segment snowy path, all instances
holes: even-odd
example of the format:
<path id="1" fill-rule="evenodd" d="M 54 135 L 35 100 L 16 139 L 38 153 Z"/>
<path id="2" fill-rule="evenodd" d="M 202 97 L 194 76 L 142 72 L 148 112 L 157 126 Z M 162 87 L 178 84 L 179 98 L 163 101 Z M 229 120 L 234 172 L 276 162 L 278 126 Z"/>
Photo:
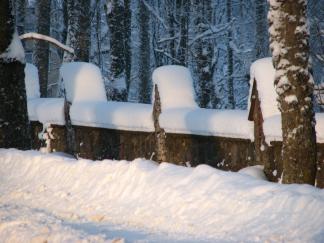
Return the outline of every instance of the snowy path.
<path id="1" fill-rule="evenodd" d="M 96 162 L 85 160 L 76 160 L 56 155 L 45 155 L 32 151 L 26 152 L 0 149 L 0 242 L 42 242 L 46 240 L 50 242 L 201 242 L 241 242 L 324 242 L 324 191 L 308 186 L 284 186 L 255 179 L 250 176 L 216 170 L 206 166 L 198 166 L 196 169 L 181 167 L 165 163 L 159 166 L 152 162 L 138 159 L 131 163 L 124 161 L 110 161 Z"/>

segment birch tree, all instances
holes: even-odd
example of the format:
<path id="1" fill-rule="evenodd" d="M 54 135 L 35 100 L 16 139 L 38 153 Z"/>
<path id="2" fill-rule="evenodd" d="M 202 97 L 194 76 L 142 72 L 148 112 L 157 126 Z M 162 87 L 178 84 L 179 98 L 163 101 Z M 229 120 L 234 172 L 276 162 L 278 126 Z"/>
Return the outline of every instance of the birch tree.
<path id="1" fill-rule="evenodd" d="M 270 26 L 269 30 L 273 62 L 276 70 L 275 81 L 276 91 L 278 95 L 278 103 L 282 118 L 282 127 L 283 141 L 282 152 L 283 166 L 282 183 L 306 183 L 314 185 L 316 168 L 316 147 L 315 124 L 313 105 L 313 80 L 309 70 L 309 52 L 307 23 L 306 12 L 306 0 L 301 0 L 297 1 L 291 0 L 270 0 L 269 22 Z"/>

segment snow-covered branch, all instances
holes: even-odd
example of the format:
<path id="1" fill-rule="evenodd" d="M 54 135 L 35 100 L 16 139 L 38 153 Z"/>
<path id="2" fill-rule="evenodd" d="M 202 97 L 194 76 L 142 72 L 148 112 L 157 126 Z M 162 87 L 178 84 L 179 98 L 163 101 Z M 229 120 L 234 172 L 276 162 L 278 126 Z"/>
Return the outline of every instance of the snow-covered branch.
<path id="1" fill-rule="evenodd" d="M 179 64 L 181 63 L 179 60 L 173 57 L 172 56 L 172 55 L 168 53 L 161 49 L 154 49 L 155 51 L 160 53 L 164 55 L 168 58 L 174 61 Z"/>
<path id="2" fill-rule="evenodd" d="M 151 12 L 151 14 L 155 16 L 166 30 L 168 30 L 169 29 L 164 20 L 157 12 L 151 5 L 150 7 L 150 3 L 149 5 L 146 0 L 142 0 L 142 1 L 147 9 Z"/>
<path id="3" fill-rule="evenodd" d="M 197 41 L 202 38 L 212 35 L 221 33 L 222 32 L 227 31 L 229 28 L 233 23 L 233 21 L 230 22 L 223 25 L 211 26 L 209 29 L 198 35 L 192 40 L 190 41 L 189 46 L 191 46 Z"/>
<path id="4" fill-rule="evenodd" d="M 31 32 L 30 33 L 26 33 L 22 35 L 19 36 L 19 37 L 21 40 L 26 39 L 34 39 L 41 40 L 49 42 L 54 45 L 72 54 L 74 54 L 74 49 L 70 47 L 63 44 L 57 40 L 53 38 L 42 34 Z"/>

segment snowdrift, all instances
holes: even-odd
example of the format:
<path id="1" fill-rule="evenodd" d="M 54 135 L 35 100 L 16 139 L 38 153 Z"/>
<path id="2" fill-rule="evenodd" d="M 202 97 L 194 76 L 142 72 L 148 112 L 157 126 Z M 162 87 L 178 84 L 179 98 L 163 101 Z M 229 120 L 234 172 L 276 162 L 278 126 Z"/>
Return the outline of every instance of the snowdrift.
<path id="1" fill-rule="evenodd" d="M 324 191 L 307 185 L 282 185 L 263 181 L 243 174 L 220 171 L 205 165 L 201 165 L 195 168 L 187 168 L 165 163 L 158 165 L 150 161 L 137 159 L 132 162 L 107 160 L 99 162 L 84 160 L 77 160 L 52 154 L 46 155 L 31 151 L 27 152 L 0 149 L 0 212 L 16 204 L 17 211 L 20 207 L 36 208 L 40 212 L 50 212 L 53 217 L 61 219 L 68 225 L 72 222 L 76 224 L 87 223 L 102 229 L 106 224 L 119 223 L 155 232 L 160 232 L 170 235 L 175 234 L 177 241 L 182 237 L 185 241 L 238 242 L 324 242 Z M 7 217 L 0 217 L 0 238 L 4 236 L 5 226 L 11 223 L 13 232 L 24 226 Z"/>

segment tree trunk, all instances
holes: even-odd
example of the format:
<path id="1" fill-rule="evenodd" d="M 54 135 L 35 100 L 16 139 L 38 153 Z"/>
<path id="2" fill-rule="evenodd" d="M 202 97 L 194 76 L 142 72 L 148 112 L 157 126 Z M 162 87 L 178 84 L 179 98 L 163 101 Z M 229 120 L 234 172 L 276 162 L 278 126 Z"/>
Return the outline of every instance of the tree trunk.
<path id="1" fill-rule="evenodd" d="M 150 47 L 149 24 L 149 13 L 143 2 L 144 1 L 140 1 L 139 6 L 139 35 L 140 39 L 139 56 L 139 77 L 140 81 L 139 92 L 139 102 L 144 103 L 150 103 L 151 99 L 150 90 Z"/>
<path id="2" fill-rule="evenodd" d="M 16 23 L 18 34 L 20 35 L 24 34 L 25 17 L 26 13 L 26 7 L 27 3 L 26 0 L 16 0 L 15 9 Z"/>
<path id="3" fill-rule="evenodd" d="M 35 63 L 38 69 L 39 76 L 40 82 L 40 89 L 41 97 L 47 97 L 48 74 L 49 66 L 49 43 L 42 41 L 37 41 L 35 48 L 34 57 Z M 36 1 L 36 5 L 37 27 L 37 33 L 43 34 L 49 36 L 50 34 L 50 20 L 51 0 L 43 0 L 41 1 Z"/>
<path id="4" fill-rule="evenodd" d="M 125 25 L 124 36 L 124 41 L 125 61 L 125 67 L 126 81 L 126 85 L 127 93 L 129 93 L 130 86 L 131 80 L 131 57 L 132 59 L 131 53 L 132 55 L 131 48 L 132 48 L 131 43 L 131 29 L 132 31 L 131 24 L 132 15 L 131 6 L 131 0 L 124 0 L 125 6 L 125 12 L 124 21 Z"/>
<path id="5" fill-rule="evenodd" d="M 197 77 L 197 84 L 198 88 L 197 93 L 199 105 L 200 107 L 205 108 L 212 105 L 215 98 L 214 88 L 213 81 L 213 66 L 212 61 L 214 50 L 214 44 L 212 40 L 205 38 L 201 38 L 194 44 L 195 61 Z M 211 2 L 210 0 L 202 1 L 197 0 L 195 3 L 196 8 L 195 11 L 197 16 L 194 22 L 196 27 L 195 34 L 199 35 L 207 31 L 212 24 L 212 17 Z"/>
<path id="6" fill-rule="evenodd" d="M 12 15 L 12 1 L 6 0 L 0 1 L 0 85 L 0 147 L 8 148 L 29 149 L 31 148 L 30 131 L 27 109 L 26 94 L 24 78 L 24 69 L 25 65 L 23 62 L 23 49 L 15 29 L 15 21 Z M 16 51 L 21 47 L 21 54 L 14 56 L 10 52 L 10 43 L 15 39 L 16 43 L 18 41 L 20 46 L 15 46 Z"/>
<path id="7" fill-rule="evenodd" d="M 315 121 L 313 107 L 313 89 L 314 83 L 308 68 L 309 53 L 306 10 L 306 0 L 295 1 L 291 0 L 274 0 L 270 2 L 270 11 L 269 15 L 270 29 L 269 28 L 273 62 L 276 70 L 275 83 L 278 96 L 279 106 L 282 116 L 283 147 L 282 148 L 283 168 L 282 183 L 305 183 L 313 185 L 315 181 L 316 161 L 316 148 Z"/>
<path id="8" fill-rule="evenodd" d="M 188 35 L 189 21 L 190 5 L 190 1 L 184 0 L 177 0 L 176 5 L 177 3 L 177 9 L 178 21 L 180 25 L 180 35 L 179 46 L 177 55 L 177 59 L 180 63 L 178 64 L 185 66 L 189 65 L 188 64 Z"/>
<path id="9" fill-rule="evenodd" d="M 125 65 L 125 50 L 124 46 L 125 42 L 125 18 L 125 8 L 124 1 L 118 0 L 107 0 L 106 8 L 106 12 L 107 22 L 110 32 L 110 51 L 111 57 L 110 72 L 110 76 L 112 87 L 112 94 L 108 94 L 112 100 L 125 101 L 127 100 L 126 80 Z"/>
<path id="10" fill-rule="evenodd" d="M 91 0 L 80 0 L 80 2 L 73 11 L 76 11 L 76 16 L 78 23 L 77 33 L 76 38 L 76 42 L 75 57 L 76 61 L 89 62 L 90 48 L 91 43 L 90 42 L 90 37 L 91 33 L 90 29 L 91 5 L 90 7 Z M 80 9 L 76 8 L 79 7 Z"/>
<path id="11" fill-rule="evenodd" d="M 255 55 L 257 59 L 264 58 L 262 57 L 267 57 L 269 54 L 269 40 L 267 31 L 268 27 L 267 22 L 266 6 L 267 2 L 266 0 L 256 0 L 255 3 L 256 7 L 255 11 L 256 31 Z"/>
<path id="12" fill-rule="evenodd" d="M 228 29 L 227 52 L 227 74 L 228 102 L 228 108 L 233 109 L 235 109 L 234 87 L 233 72 L 234 71 L 233 67 L 234 63 L 233 56 L 233 51 L 230 45 L 230 44 L 232 40 L 232 29 Z M 232 19 L 232 0 L 227 0 L 226 10 L 227 22 L 230 23 Z"/>

